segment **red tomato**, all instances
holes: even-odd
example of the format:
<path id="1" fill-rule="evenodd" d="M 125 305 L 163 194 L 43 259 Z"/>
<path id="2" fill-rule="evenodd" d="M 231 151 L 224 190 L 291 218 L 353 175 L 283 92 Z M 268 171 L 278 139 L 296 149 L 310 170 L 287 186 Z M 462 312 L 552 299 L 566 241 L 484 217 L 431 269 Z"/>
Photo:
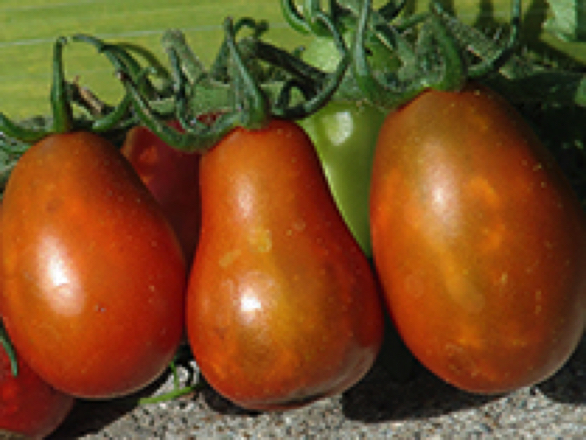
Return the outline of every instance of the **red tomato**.
<path id="1" fill-rule="evenodd" d="M 42 378 L 56 388 L 75 396 L 95 398 L 113 397 L 133 392 L 155 379 L 172 359 L 183 335 L 186 276 L 185 262 L 177 238 L 156 202 L 129 164 L 114 146 L 98 136 L 82 132 L 48 136 L 33 146 L 22 156 L 12 173 L 4 197 L 4 225 L 2 233 L 4 283 L 3 306 L 6 328 L 19 353 Z"/>
<path id="2" fill-rule="evenodd" d="M 217 391 L 242 407 L 266 410 L 294 407 L 344 390 L 356 383 L 370 368 L 378 352 L 382 337 L 382 309 L 373 273 L 366 258 L 343 221 L 330 192 L 314 148 L 307 135 L 296 124 L 274 119 L 265 129 L 251 131 L 237 128 L 202 157 L 200 176 L 202 195 L 202 230 L 188 288 L 187 313 L 188 336 L 194 354 L 204 376 Z"/>
<path id="3" fill-rule="evenodd" d="M 10 433 L 18 433 L 34 438 L 43 438 L 56 429 L 69 413 L 74 403 L 73 397 L 57 391 L 44 382 L 22 359 L 17 359 L 18 367 L 18 376 L 12 375 L 10 360 L 4 348 L 0 345 L 0 438 L 4 438 Z M 0 225 L 2 221 L 2 206 L 0 202 Z M 0 261 L 2 261 L 2 250 L 0 245 Z M 0 286 L 3 278 L 0 275 Z"/>
<path id="4" fill-rule="evenodd" d="M 586 298 L 586 231 L 583 212 L 577 198 L 548 152 L 514 109 L 503 99 L 484 87 L 471 85 L 460 93 L 428 91 L 397 111 L 389 114 L 380 133 L 375 155 L 371 193 L 371 222 L 375 261 L 389 306 L 399 332 L 415 355 L 432 371 L 448 382 L 465 390 L 483 393 L 504 392 L 544 380 L 560 368 L 577 346 L 584 330 Z"/>
<path id="5" fill-rule="evenodd" d="M 18 376 L 13 376 L 10 367 L 10 362 L 4 349 L 0 345 L 0 438 L 4 438 L 5 432 L 18 433 L 34 438 L 43 438 L 52 432 L 59 426 L 69 413 L 74 403 L 73 397 L 55 390 L 40 378 L 22 359 L 18 359 Z"/>
<path id="6" fill-rule="evenodd" d="M 121 151 L 129 160 L 145 184 L 159 203 L 178 236 L 183 248 L 187 261 L 191 261 L 198 241 L 200 226 L 200 218 L 199 163 L 201 155 L 197 153 L 185 153 L 170 147 L 145 126 L 135 126 L 128 133 Z M 176 129 L 181 130 L 179 123 L 172 121 L 171 126 Z"/>

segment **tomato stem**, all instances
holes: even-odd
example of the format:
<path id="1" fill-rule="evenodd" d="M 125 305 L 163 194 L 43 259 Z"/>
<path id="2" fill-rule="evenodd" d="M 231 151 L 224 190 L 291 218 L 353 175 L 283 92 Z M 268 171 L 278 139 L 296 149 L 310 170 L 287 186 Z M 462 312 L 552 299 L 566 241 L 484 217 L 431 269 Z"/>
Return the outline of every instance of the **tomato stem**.
<path id="1" fill-rule="evenodd" d="M 19 125 L 14 122 L 5 115 L 0 112 L 0 131 L 4 136 L 31 144 L 36 142 L 44 137 L 48 134 L 48 131 L 43 129 L 26 128 Z M 3 144 L 2 149 L 6 149 Z"/>
<path id="2" fill-rule="evenodd" d="M 2 320 L 0 320 L 0 343 L 7 354 L 10 362 L 12 375 L 16 377 L 18 374 L 18 364 L 15 350 L 9 338 Z"/>
<path id="3" fill-rule="evenodd" d="M 282 90 L 279 99 L 273 109 L 273 114 L 276 116 L 291 119 L 302 119 L 313 113 L 327 103 L 337 90 L 341 83 L 347 71 L 350 64 L 350 54 L 342 37 L 333 21 L 324 13 L 320 11 L 314 11 L 316 19 L 323 22 L 324 27 L 328 29 L 340 54 L 340 60 L 336 69 L 331 74 L 324 74 L 295 58 L 290 58 L 288 66 L 292 70 L 308 72 L 316 77 L 319 75 L 324 79 L 319 80 L 319 91 L 310 97 L 309 91 L 301 86 L 297 86 L 298 78 L 294 79 L 291 83 L 285 85 Z M 290 92 L 294 87 L 299 88 L 307 99 L 297 104 L 290 106 Z"/>
<path id="4" fill-rule="evenodd" d="M 421 79 L 417 78 L 408 84 L 400 82 L 396 73 L 388 72 L 387 82 L 383 84 L 376 78 L 371 70 L 368 62 L 364 44 L 367 27 L 372 9 L 372 0 L 365 0 L 360 11 L 352 52 L 353 56 L 352 67 L 355 79 L 364 97 L 375 105 L 386 108 L 395 108 L 411 99 L 424 90 L 425 86 Z M 389 26 L 389 33 L 394 39 L 394 44 L 400 48 L 405 66 L 414 72 L 417 68 L 411 67 L 416 61 L 416 57 L 395 29 Z"/>
<path id="5" fill-rule="evenodd" d="M 98 52 L 103 54 L 119 69 L 124 69 L 133 79 L 139 86 L 140 92 L 151 99 L 158 97 L 157 90 L 148 77 L 144 77 L 139 83 L 138 78 L 143 69 L 136 59 L 126 50 L 121 45 L 109 44 L 98 38 L 87 34 L 76 34 L 71 37 L 74 42 L 83 42 L 88 43 L 94 46 Z"/>
<path id="6" fill-rule="evenodd" d="M 91 131 L 98 133 L 108 131 L 120 124 L 120 122 L 129 112 L 131 104 L 131 98 L 126 94 L 116 108 L 107 115 L 92 122 L 91 127 Z"/>
<path id="7" fill-rule="evenodd" d="M 244 60 L 240 50 L 235 40 L 235 30 L 233 22 L 230 18 L 226 18 L 224 22 L 224 30 L 226 39 L 226 43 L 233 61 L 234 75 L 233 75 L 235 100 L 240 109 L 240 124 L 245 127 L 251 129 L 259 129 L 266 125 L 270 117 L 268 101 L 250 71 Z"/>
<path id="8" fill-rule="evenodd" d="M 280 3 L 283 16 L 287 22 L 293 29 L 302 34 L 310 35 L 313 31 L 310 25 L 299 11 L 293 0 L 281 0 Z"/>
<path id="9" fill-rule="evenodd" d="M 171 51 L 181 59 L 184 73 L 187 77 L 190 83 L 194 84 L 201 80 L 205 75 L 205 67 L 201 61 L 188 45 L 182 32 L 174 29 L 165 32 L 161 40 L 164 49 L 169 56 Z M 177 82 L 177 71 L 172 69 L 171 71 Z"/>
<path id="10" fill-rule="evenodd" d="M 320 0 L 305 0 L 303 3 L 303 13 L 306 22 L 309 28 L 314 35 L 319 36 L 329 36 L 330 30 L 324 24 L 322 17 L 325 13 L 321 8 Z M 330 0 L 330 5 L 336 2 Z"/>
<path id="11" fill-rule="evenodd" d="M 73 115 L 66 84 L 63 63 L 63 55 L 62 57 L 63 47 L 68 41 L 63 37 L 59 37 L 54 44 L 53 53 L 53 74 L 51 92 L 51 101 L 53 120 L 53 133 L 65 133 L 71 131 L 73 127 Z"/>
<path id="12" fill-rule="evenodd" d="M 428 23 L 429 28 L 425 27 L 422 33 L 424 41 L 427 34 L 431 37 L 426 43 L 421 42 L 420 45 L 429 51 L 433 53 L 433 40 L 437 42 L 439 50 L 441 54 L 441 64 L 444 68 L 440 68 L 436 78 L 433 64 L 435 57 L 431 56 L 431 62 L 428 68 L 429 76 L 423 81 L 427 88 L 445 91 L 457 91 L 461 90 L 467 80 L 467 67 L 465 63 L 459 47 L 455 44 L 455 40 L 449 29 L 443 26 L 436 14 L 432 14 Z M 429 29 L 429 34 L 424 31 Z"/>
<path id="13" fill-rule="evenodd" d="M 407 102 L 426 89 L 449 91 L 459 91 L 468 80 L 485 76 L 496 71 L 510 59 L 514 52 L 520 30 L 520 0 L 513 0 L 510 36 L 506 44 L 486 56 L 477 64 L 469 64 L 463 54 L 464 47 L 459 44 L 458 37 L 463 33 L 459 26 L 452 32 L 453 23 L 438 3 L 432 1 L 430 14 L 418 16 L 402 24 L 400 28 L 381 22 L 382 17 L 394 16 L 391 8 L 387 3 L 384 10 L 372 11 L 372 0 L 365 0 L 359 13 L 356 33 L 352 51 L 353 57 L 352 69 L 360 90 L 373 104 L 389 109 L 395 108 Z M 377 37 L 386 45 L 395 50 L 403 66 L 396 72 L 385 72 L 385 78 L 377 78 L 369 66 L 365 46 L 366 35 L 369 26 L 375 28 Z M 419 24 L 423 18 L 425 21 L 421 27 L 415 47 L 411 48 L 401 33 L 411 26 Z"/>
<path id="14" fill-rule="evenodd" d="M 224 38 L 219 51 L 210 69 L 209 76 L 215 80 L 227 83 L 230 81 L 230 76 L 228 71 L 231 57 L 228 45 L 227 38 Z M 253 33 L 250 39 L 257 41 L 261 35 L 268 30 L 268 25 L 266 21 L 256 22 L 254 19 L 247 17 L 240 19 L 233 24 L 234 35 L 238 34 L 243 27 L 247 27 L 252 29 Z"/>

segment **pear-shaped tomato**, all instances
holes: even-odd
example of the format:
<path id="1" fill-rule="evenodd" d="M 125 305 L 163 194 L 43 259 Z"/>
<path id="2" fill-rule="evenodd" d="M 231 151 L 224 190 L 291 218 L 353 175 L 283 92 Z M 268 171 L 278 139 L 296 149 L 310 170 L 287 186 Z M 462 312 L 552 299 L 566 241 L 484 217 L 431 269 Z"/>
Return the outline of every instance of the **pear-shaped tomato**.
<path id="1" fill-rule="evenodd" d="M 163 211 L 177 234 L 188 262 L 192 260 L 199 237 L 200 217 L 199 162 L 201 155 L 197 153 L 188 153 L 180 151 L 169 146 L 145 126 L 135 126 L 128 132 L 121 150 L 122 154 L 127 157 L 142 180 L 162 207 Z M 173 121 L 169 125 L 178 130 L 182 129 L 178 122 Z"/>
<path id="2" fill-rule="evenodd" d="M 190 344 L 203 374 L 212 386 L 223 395 L 242 407 L 266 410 L 293 407 L 342 391 L 356 383 L 370 368 L 380 347 L 382 334 L 382 309 L 373 273 L 366 258 L 346 226 L 335 205 L 313 146 L 307 135 L 294 123 L 274 119 L 263 129 L 251 131 L 239 128 L 233 131 L 203 156 L 200 171 L 202 198 L 202 229 L 188 288 L 187 325 Z"/>
<path id="3" fill-rule="evenodd" d="M 176 236 L 157 203 L 127 161 L 113 145 L 98 136 L 83 132 L 49 135 L 30 148 L 19 160 L 9 180 L 4 197 L 4 212 L 2 233 L 4 288 L 1 299 L 6 328 L 20 356 L 47 382 L 59 390 L 81 397 L 114 397 L 137 390 L 156 378 L 172 359 L 183 334 L 186 269 L 182 251 Z"/>
<path id="4" fill-rule="evenodd" d="M 520 116 L 504 99 L 482 86 L 471 84 L 461 92 L 427 91 L 402 108 L 388 115 L 380 134 L 376 148 L 371 189 L 371 220 L 374 257 L 391 313 L 399 332 L 414 354 L 433 372 L 455 386 L 474 392 L 487 393 L 504 392 L 544 380 L 559 369 L 575 349 L 583 333 L 586 301 L 586 227 L 579 201 L 548 152 Z"/>

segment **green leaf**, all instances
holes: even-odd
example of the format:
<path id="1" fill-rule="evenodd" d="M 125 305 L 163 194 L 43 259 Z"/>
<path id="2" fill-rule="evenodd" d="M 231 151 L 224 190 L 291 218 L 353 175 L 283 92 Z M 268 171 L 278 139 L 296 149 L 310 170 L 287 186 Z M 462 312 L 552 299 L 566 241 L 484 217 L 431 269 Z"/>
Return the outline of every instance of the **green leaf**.
<path id="1" fill-rule="evenodd" d="M 583 0 L 547 0 L 553 16 L 545 22 L 544 27 L 547 31 L 554 35 L 561 40 L 568 42 L 586 42 L 586 2 Z"/>

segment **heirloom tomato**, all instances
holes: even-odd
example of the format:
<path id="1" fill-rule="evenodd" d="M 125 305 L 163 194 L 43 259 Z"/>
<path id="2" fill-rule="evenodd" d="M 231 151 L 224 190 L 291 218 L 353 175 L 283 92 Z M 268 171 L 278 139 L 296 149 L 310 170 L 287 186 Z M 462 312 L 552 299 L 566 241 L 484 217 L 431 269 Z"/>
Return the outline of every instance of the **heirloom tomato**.
<path id="1" fill-rule="evenodd" d="M 357 382 L 371 367 L 381 344 L 383 324 L 381 303 L 373 272 L 336 208 L 311 141 L 302 129 L 292 122 L 273 120 L 266 127 L 257 130 L 235 129 L 203 156 L 200 169 L 200 182 L 202 194 L 202 229 L 188 288 L 187 311 L 187 331 L 192 350 L 204 376 L 216 390 L 240 406 L 251 409 L 267 410 L 294 407 L 343 391 Z"/>
<path id="2" fill-rule="evenodd" d="M 186 268 L 181 248 L 176 236 L 157 203 L 127 161 L 113 145 L 97 135 L 83 132 L 48 135 L 24 153 L 11 174 L 4 196 L 4 212 L 2 236 L 4 287 L 1 299 L 6 328 L 20 356 L 47 382 L 57 389 L 78 397 L 107 398 L 127 394 L 147 385 L 161 373 L 172 359 L 183 335 Z"/>
<path id="3" fill-rule="evenodd" d="M 169 146 L 145 126 L 135 126 L 128 132 L 121 150 L 123 154 L 131 163 L 143 182 L 149 189 L 159 203 L 181 242 L 187 261 L 191 261 L 196 248 L 199 235 L 200 219 L 199 163 L 201 155 L 197 153 L 185 153 Z M 177 130 L 181 129 L 179 123 L 174 121 L 169 124 Z"/>
<path id="4" fill-rule="evenodd" d="M 344 219 L 353 235 L 366 255 L 370 257 L 372 253 L 370 235 L 369 212 L 369 195 L 372 164 L 377 136 L 385 116 L 385 112 L 367 103 L 337 100 L 330 102 L 324 107 L 299 123 L 305 129 L 314 143 L 335 201 Z"/>
<path id="5" fill-rule="evenodd" d="M 376 147 L 371 192 L 371 217 L 374 258 L 392 317 L 406 344 L 425 366 L 449 383 L 468 391 L 482 393 L 500 393 L 542 381 L 557 371 L 574 351 L 583 333 L 586 301 L 586 230 L 583 211 L 576 196 L 549 153 L 516 111 L 500 96 L 480 85 L 470 84 L 461 92 L 427 91 L 386 118 Z"/>

